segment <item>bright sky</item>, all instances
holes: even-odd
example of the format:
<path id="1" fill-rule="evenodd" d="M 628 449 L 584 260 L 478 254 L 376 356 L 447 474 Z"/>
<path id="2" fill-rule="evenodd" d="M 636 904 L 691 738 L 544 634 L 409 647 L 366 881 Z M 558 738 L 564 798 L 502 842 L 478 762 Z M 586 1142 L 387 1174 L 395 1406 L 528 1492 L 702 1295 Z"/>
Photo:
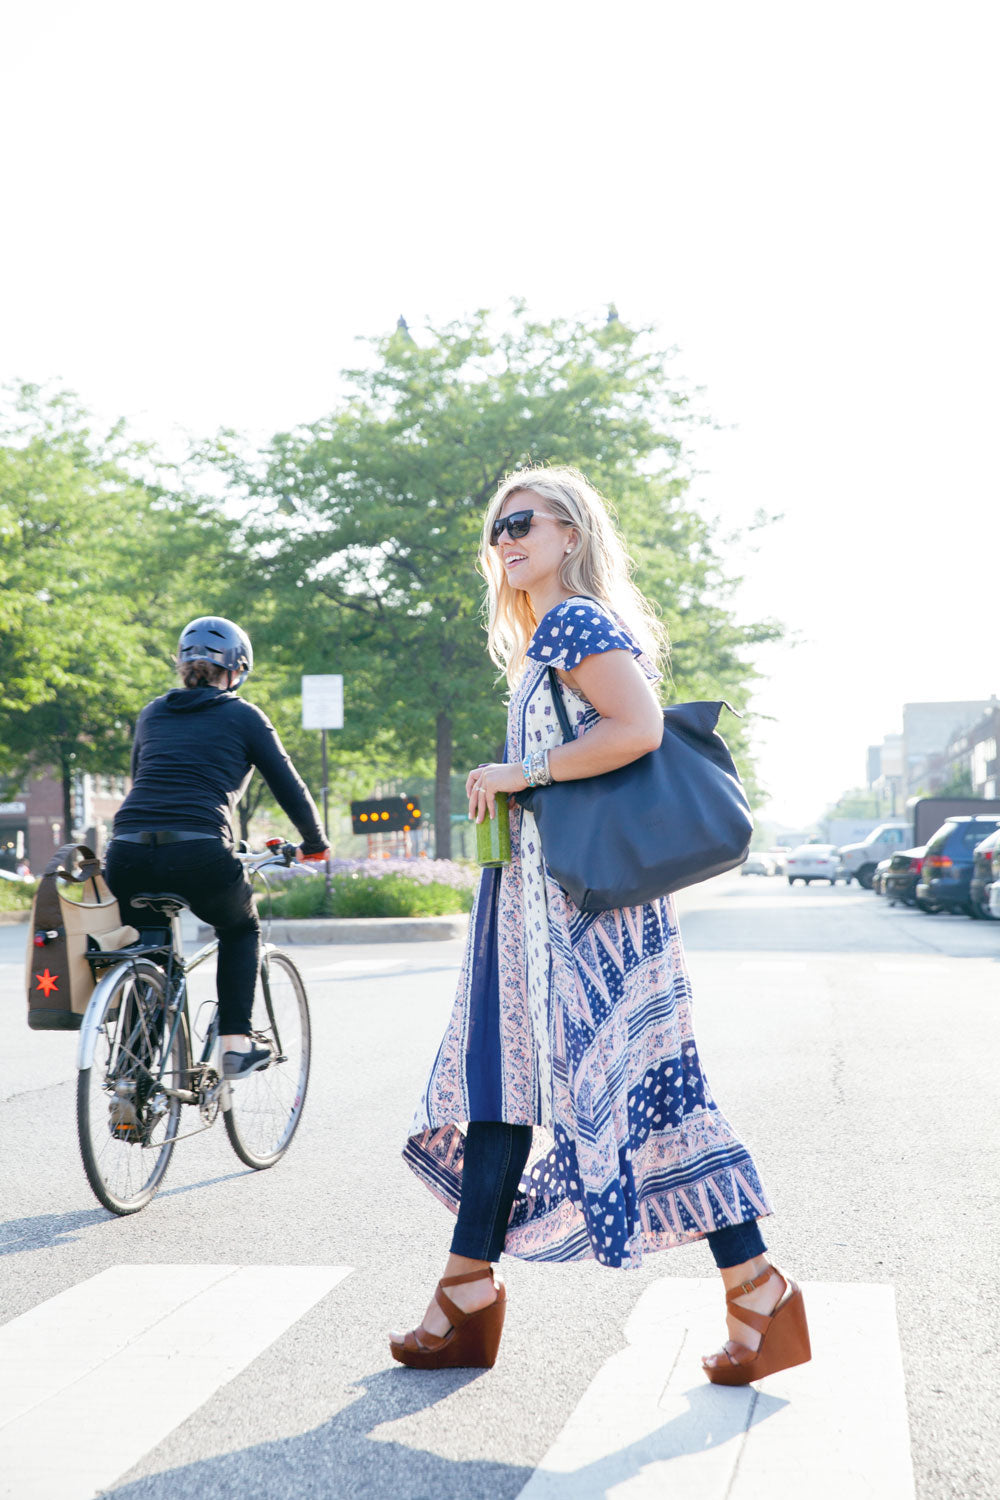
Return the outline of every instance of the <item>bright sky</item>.
<path id="1" fill-rule="evenodd" d="M 744 559 L 743 614 L 776 613 L 800 644 L 761 651 L 759 757 L 774 817 L 800 825 L 864 777 L 865 747 L 900 727 L 902 702 L 1000 693 L 995 600 L 1000 517 L 995 462 L 1000 306 L 996 178 L 998 9 L 990 3 L 656 3 L 367 4 L 176 1 L 171 5 L 34 0 L 0 22 L 3 231 L 0 235 L 0 379 L 59 377 L 104 416 L 129 415 L 136 431 L 171 443 L 179 427 L 203 436 L 224 423 L 258 437 L 323 414 L 335 402 L 337 371 L 359 357 L 355 337 L 389 329 L 403 311 L 413 330 L 522 295 L 537 314 L 599 315 L 611 300 L 629 322 L 654 322 L 725 431 L 696 433 L 697 492 L 728 531 L 762 508 L 785 515 Z"/>

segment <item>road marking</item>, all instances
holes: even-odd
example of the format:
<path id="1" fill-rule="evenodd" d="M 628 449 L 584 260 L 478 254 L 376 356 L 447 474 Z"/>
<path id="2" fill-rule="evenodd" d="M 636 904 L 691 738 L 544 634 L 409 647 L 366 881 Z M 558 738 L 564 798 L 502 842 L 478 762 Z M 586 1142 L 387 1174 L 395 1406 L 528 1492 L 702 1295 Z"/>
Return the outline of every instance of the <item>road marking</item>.
<path id="1" fill-rule="evenodd" d="M 774 973 L 798 973 L 805 972 L 807 965 L 804 961 L 786 960 L 744 960 L 739 963 L 739 968 L 744 971 Z"/>
<path id="2" fill-rule="evenodd" d="M 375 970 L 382 971 L 402 968 L 406 960 L 377 959 L 349 959 L 334 962 L 315 968 L 311 968 L 307 971 L 310 978 L 348 971 L 366 972 Z"/>
<path id="3" fill-rule="evenodd" d="M 350 1267 L 183 1265 L 118 1265 L 58 1295 L 0 1328 L 0 1495 L 5 1500 L 86 1500 L 110 1485 L 251 1362 L 350 1272 Z"/>
<path id="4" fill-rule="evenodd" d="M 718 1388 L 706 1382 L 699 1356 L 719 1345 L 722 1301 L 716 1280 L 662 1279 L 644 1292 L 625 1328 L 627 1346 L 604 1364 L 517 1500 L 669 1500 L 778 1500 L 808 1491 L 811 1500 L 913 1500 L 914 1492 L 904 1388 L 893 1292 L 891 1286 L 811 1284 L 804 1285 L 813 1352 L 812 1363 L 766 1378 L 758 1388 Z"/>
<path id="5" fill-rule="evenodd" d="M 933 960 L 930 966 L 925 962 L 902 962 L 898 963 L 886 962 L 877 962 L 874 967 L 877 973 L 926 977 L 929 973 L 933 973 Z"/>

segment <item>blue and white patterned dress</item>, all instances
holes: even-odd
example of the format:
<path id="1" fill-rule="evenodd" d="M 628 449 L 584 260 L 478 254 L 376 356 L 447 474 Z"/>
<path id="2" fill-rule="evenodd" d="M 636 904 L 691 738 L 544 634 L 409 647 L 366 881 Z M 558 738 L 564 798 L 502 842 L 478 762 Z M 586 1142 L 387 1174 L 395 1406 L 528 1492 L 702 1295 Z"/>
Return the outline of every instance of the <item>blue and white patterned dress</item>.
<path id="1" fill-rule="evenodd" d="M 475 903 L 453 1011 L 412 1124 L 403 1157 L 436 1196 L 455 1212 L 461 1196 L 464 1121 L 497 1120 L 536 1126 L 531 1155 L 512 1213 L 504 1252 L 529 1260 L 595 1259 L 612 1267 L 638 1267 L 645 1252 L 667 1248 L 771 1212 L 752 1159 L 714 1102 L 698 1056 L 692 1027 L 690 986 L 672 899 L 596 914 L 579 912 L 544 864 L 534 817 L 511 804 L 511 862 L 501 870 L 484 870 Z M 591 600 L 574 596 L 544 616 L 528 649 L 528 666 L 510 697 L 507 760 L 561 742 L 547 671 L 549 664 L 569 673 L 589 654 L 629 649 L 652 681 L 657 672 L 620 624 Z M 564 702 L 578 737 L 599 720 L 596 710 L 563 683 Z"/>

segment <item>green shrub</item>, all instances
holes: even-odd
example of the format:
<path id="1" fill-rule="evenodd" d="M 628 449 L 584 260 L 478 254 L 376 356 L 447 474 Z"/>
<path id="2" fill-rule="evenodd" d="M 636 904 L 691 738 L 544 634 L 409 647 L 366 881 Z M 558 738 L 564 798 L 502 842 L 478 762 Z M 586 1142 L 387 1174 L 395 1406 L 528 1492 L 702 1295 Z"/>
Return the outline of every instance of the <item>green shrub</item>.
<path id="1" fill-rule="evenodd" d="M 18 883 L 1 880 L 0 885 L 0 911 L 26 911 L 30 908 L 33 897 L 37 889 L 37 882 L 28 882 Z"/>
<path id="2" fill-rule="evenodd" d="M 343 917 L 398 917 L 442 915 L 470 911 L 473 892 L 440 883 L 424 883 L 396 873 L 379 876 L 333 875 L 331 881 L 332 890 L 328 898 L 324 877 L 301 877 L 289 882 L 282 890 L 261 897 L 261 914 L 290 919 L 322 916 Z"/>

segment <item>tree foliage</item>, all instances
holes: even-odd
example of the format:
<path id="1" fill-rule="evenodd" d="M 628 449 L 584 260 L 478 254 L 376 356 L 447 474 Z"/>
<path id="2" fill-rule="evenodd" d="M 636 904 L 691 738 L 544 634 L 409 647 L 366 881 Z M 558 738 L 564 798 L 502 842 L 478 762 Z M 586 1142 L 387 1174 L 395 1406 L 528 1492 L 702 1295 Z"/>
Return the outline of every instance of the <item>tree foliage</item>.
<path id="1" fill-rule="evenodd" d="M 125 771 L 135 719 L 148 698 L 170 686 L 170 657 L 176 643 L 177 621 L 190 610 L 192 598 L 218 574 L 227 525 L 216 509 L 156 477 L 148 453 L 129 442 L 120 426 L 98 433 L 73 397 L 24 384 L 11 392 L 0 416 L 0 771 L 55 768 L 63 781 L 65 825 L 70 828 L 70 786 L 77 771 Z"/>
<path id="2" fill-rule="evenodd" d="M 742 626 L 733 617 L 730 600 L 736 580 L 727 577 L 710 522 L 692 500 L 683 437 L 691 419 L 688 394 L 669 378 L 669 353 L 652 345 L 648 330 L 629 328 L 616 319 L 599 323 L 537 322 L 519 304 L 502 320 L 483 312 L 432 331 L 420 345 L 403 332 L 372 342 L 372 362 L 343 373 L 348 396 L 334 412 L 307 427 L 278 435 L 253 462 L 224 446 L 215 456 L 252 499 L 255 508 L 246 538 L 253 560 L 259 634 L 294 671 L 344 672 L 348 723 L 337 745 L 342 754 L 379 746 L 387 756 L 415 768 L 435 761 L 437 854 L 449 855 L 450 772 L 496 757 L 504 732 L 503 694 L 486 653 L 481 617 L 483 586 L 474 568 L 484 510 L 505 474 L 529 463 L 572 463 L 611 498 L 637 564 L 637 582 L 659 605 L 673 640 L 671 692 L 677 697 L 712 696 L 745 705 L 753 675 L 745 649 L 779 634 L 772 621 Z"/>
<path id="3" fill-rule="evenodd" d="M 659 606 L 673 643 L 666 697 L 721 697 L 745 707 L 755 675 L 748 650 L 780 633 L 774 622 L 738 622 L 723 545 L 694 495 L 686 444 L 694 416 L 687 391 L 671 374 L 670 355 L 644 330 L 617 320 L 540 322 L 517 304 L 499 317 L 481 312 L 412 340 L 404 330 L 370 342 L 369 361 L 343 374 L 344 399 L 320 421 L 278 435 L 250 457 L 230 435 L 209 450 L 231 483 L 225 497 L 209 501 L 118 427 L 101 431 L 72 397 L 21 385 L 0 406 L 0 773 L 55 767 L 62 774 L 66 804 L 74 772 L 125 770 L 135 719 L 146 700 L 171 686 L 170 662 L 179 628 L 191 615 L 212 612 L 236 617 L 254 636 L 257 660 L 251 695 L 269 713 L 311 786 L 319 789 L 319 736 L 300 727 L 300 674 L 339 671 L 345 675 L 346 729 L 331 737 L 331 794 L 338 801 L 371 793 L 373 780 L 434 777 L 437 853 L 449 855 L 451 798 L 469 766 L 502 754 L 505 686 L 487 656 L 482 626 L 483 584 L 475 569 L 483 512 L 503 477 L 527 463 L 572 463 L 611 499 L 633 556 L 638 584 Z M 739 755 L 745 727 L 731 720 L 724 730 Z"/>
<path id="4" fill-rule="evenodd" d="M 886 811 L 876 792 L 859 788 L 846 790 L 835 803 L 829 806 L 824 814 L 824 820 L 856 818 L 877 818 Z"/>

